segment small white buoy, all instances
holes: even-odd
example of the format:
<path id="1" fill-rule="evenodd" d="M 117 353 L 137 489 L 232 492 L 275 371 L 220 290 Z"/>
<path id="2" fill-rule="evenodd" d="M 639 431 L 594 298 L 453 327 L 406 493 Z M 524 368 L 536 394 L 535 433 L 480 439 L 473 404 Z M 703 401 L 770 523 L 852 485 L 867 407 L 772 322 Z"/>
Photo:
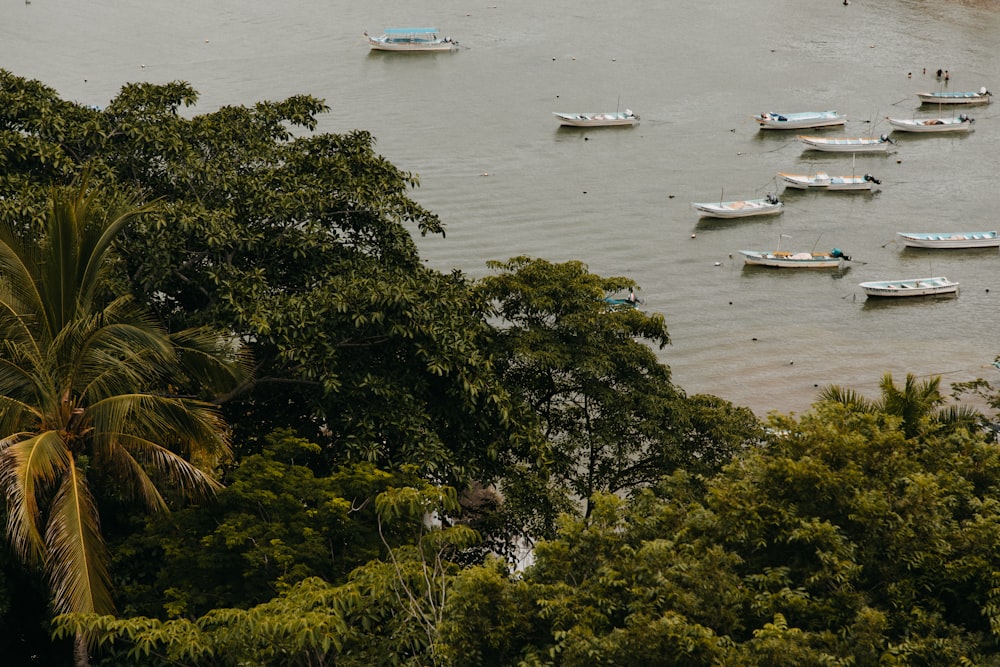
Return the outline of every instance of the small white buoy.
<path id="1" fill-rule="evenodd" d="M 721 262 L 715 262 L 714 266 L 718 266 L 717 267 L 722 265 Z"/>
<path id="2" fill-rule="evenodd" d="M 692 239 L 696 238 L 696 234 L 694 233 L 692 233 L 691 236 Z"/>

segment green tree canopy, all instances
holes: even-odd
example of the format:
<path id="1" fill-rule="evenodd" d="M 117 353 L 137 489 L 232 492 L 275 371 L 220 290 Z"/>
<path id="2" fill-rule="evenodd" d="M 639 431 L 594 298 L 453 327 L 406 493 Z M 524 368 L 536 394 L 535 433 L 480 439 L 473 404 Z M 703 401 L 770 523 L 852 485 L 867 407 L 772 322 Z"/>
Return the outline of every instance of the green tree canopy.
<path id="1" fill-rule="evenodd" d="M 328 110 L 324 102 L 305 94 L 249 107 L 228 106 L 207 114 L 185 112 L 199 97 L 187 83 L 129 84 L 100 112 L 63 101 L 47 87 L 0 70 L 0 128 L 13 138 L 0 152 L 8 171 L 0 179 L 0 220 L 40 216 L 39 188 L 63 182 L 88 164 L 98 179 L 160 199 L 161 206 L 122 236 L 118 272 L 123 290 L 129 289 L 171 329 L 207 324 L 230 329 L 251 349 L 256 366 L 253 378 L 228 396 L 223 408 L 242 445 L 259 450 L 263 433 L 291 426 L 310 440 L 324 444 L 329 466 L 350 460 L 390 467 L 413 463 L 434 479 L 456 482 L 495 476 L 513 459 L 531 456 L 529 438 L 479 343 L 486 326 L 464 277 L 432 271 L 421 263 L 411 232 L 444 234 L 442 221 L 408 197 L 418 177 L 398 169 L 374 151 L 374 137 L 363 131 L 317 135 L 317 115 Z"/>
<path id="2" fill-rule="evenodd" d="M 696 466 L 706 470 L 714 469 L 759 436 L 760 428 L 752 413 L 706 397 L 691 400 L 670 381 L 669 368 L 660 362 L 650 345 L 662 348 L 670 342 L 663 315 L 605 301 L 606 295 L 635 286 L 625 277 L 604 278 L 590 272 L 582 262 L 553 263 L 540 259 L 520 257 L 490 264 L 498 273 L 482 279 L 476 287 L 492 305 L 491 316 L 497 321 L 493 350 L 503 380 L 530 408 L 552 450 L 549 470 L 555 485 L 585 502 L 596 492 L 624 493 L 651 484 L 680 466 Z"/>
<path id="3" fill-rule="evenodd" d="M 822 401 L 800 419 L 773 416 L 766 446 L 751 451 L 710 479 L 680 473 L 629 501 L 612 496 L 599 496 L 589 520 L 565 520 L 557 538 L 538 544 L 534 565 L 518 578 L 479 567 L 462 573 L 454 586 L 441 636 L 454 665 L 580 665 L 633 663 L 670 666 L 715 665 L 849 665 L 861 667 L 976 664 L 997 665 L 1000 608 L 996 606 L 1000 529 L 1000 451 L 980 435 L 959 429 L 907 438 L 897 417 Z"/>

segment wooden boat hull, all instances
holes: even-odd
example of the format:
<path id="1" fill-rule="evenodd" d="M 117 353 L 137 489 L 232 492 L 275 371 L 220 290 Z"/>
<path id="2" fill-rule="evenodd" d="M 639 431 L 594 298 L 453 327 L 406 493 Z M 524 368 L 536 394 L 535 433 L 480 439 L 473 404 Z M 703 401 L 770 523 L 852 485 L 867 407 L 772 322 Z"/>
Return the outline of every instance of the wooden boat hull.
<path id="1" fill-rule="evenodd" d="M 763 199 L 753 200 L 717 202 L 691 203 L 693 207 L 701 217 L 724 218 L 736 218 L 777 214 L 782 212 L 784 204 L 779 201 L 773 202 Z"/>
<path id="2" fill-rule="evenodd" d="M 762 130 L 769 129 L 785 130 L 818 128 L 845 125 L 847 116 L 837 114 L 833 110 L 823 112 L 805 112 L 785 114 L 773 113 L 764 113 L 752 116 Z"/>
<path id="3" fill-rule="evenodd" d="M 638 125 L 639 117 L 632 113 L 628 111 L 624 112 L 588 113 L 579 114 L 552 112 L 560 126 L 575 127 L 600 127 L 631 126 Z"/>
<path id="4" fill-rule="evenodd" d="M 806 149 L 828 152 L 856 153 L 869 152 L 888 152 L 889 141 L 878 138 L 829 138 L 805 136 L 799 135 L 799 140 L 805 145 Z"/>
<path id="5" fill-rule="evenodd" d="M 868 297 L 882 297 L 895 298 L 955 294 L 958 290 L 959 283 L 951 281 L 944 277 L 925 278 L 866 282 L 858 284 Z"/>
<path id="6" fill-rule="evenodd" d="M 931 233 L 915 233 L 897 232 L 898 236 L 902 238 L 905 246 L 920 248 L 952 248 L 959 249 L 993 247 L 1000 247 L 1000 234 L 996 231 L 985 231 L 983 232 L 953 232 Z"/>
<path id="7" fill-rule="evenodd" d="M 836 257 L 829 254 L 797 253 L 769 252 L 764 251 L 740 250 L 745 259 L 745 264 L 750 265 L 763 266 L 775 268 L 810 268 L 821 269 L 842 267 L 847 258 L 842 256 Z"/>
<path id="8" fill-rule="evenodd" d="M 972 119 L 942 118 L 910 120 L 903 119 L 887 118 L 894 130 L 907 132 L 924 133 L 969 132 L 972 127 Z"/>
<path id="9" fill-rule="evenodd" d="M 830 176 L 822 172 L 814 175 L 791 174 L 778 171 L 778 175 L 786 187 L 790 188 L 808 190 L 853 191 L 871 191 L 879 181 L 869 176 Z"/>
<path id="10" fill-rule="evenodd" d="M 377 38 L 369 38 L 369 44 L 372 50 L 398 52 L 436 52 L 451 51 L 457 49 L 457 44 L 453 42 L 445 42 L 424 44 L 380 42 Z"/>
<path id="11" fill-rule="evenodd" d="M 989 104 L 991 101 L 991 94 L 987 91 L 980 92 L 962 92 L 950 93 L 946 92 L 934 93 L 917 93 L 919 100 L 924 104 L 972 105 Z"/>

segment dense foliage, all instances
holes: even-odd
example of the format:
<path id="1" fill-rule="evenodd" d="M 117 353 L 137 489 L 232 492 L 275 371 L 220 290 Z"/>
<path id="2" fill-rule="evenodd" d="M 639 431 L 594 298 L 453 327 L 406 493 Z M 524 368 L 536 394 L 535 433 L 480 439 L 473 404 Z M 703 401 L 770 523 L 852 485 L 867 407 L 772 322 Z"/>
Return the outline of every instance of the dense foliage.
<path id="1" fill-rule="evenodd" d="M 68 664 L 69 644 L 90 640 L 93 663 L 107 665 L 754 665 L 998 665 L 999 459 L 975 413 L 945 407 L 938 380 L 896 384 L 886 375 L 878 401 L 832 386 L 802 418 L 774 416 L 766 430 L 752 413 L 713 396 L 687 396 L 652 350 L 670 343 L 664 317 L 604 298 L 639 287 L 628 278 L 592 275 L 584 263 L 520 257 L 488 264 L 494 273 L 478 281 L 429 269 L 420 259 L 411 233 L 444 234 L 442 222 L 407 196 L 419 180 L 378 156 L 369 133 L 314 134 L 324 102 L 308 96 L 192 115 L 197 93 L 183 82 L 128 85 L 102 110 L 66 102 L 44 85 L 0 70 L 0 224 L 6 244 L 28 256 L 54 247 L 51 206 L 85 172 L 90 180 L 76 192 L 100 221 L 121 202 L 156 201 L 104 240 L 83 309 L 63 336 L 42 335 L 22 308 L 30 279 L 0 262 L 7 355 L 31 382 L 20 386 L 0 371 L 0 424 L 21 424 L 0 448 L 32 442 L 50 421 L 76 463 L 50 448 L 52 466 L 31 467 L 15 456 L 3 465 L 13 540 L 0 554 L 0 648 L 10 660 Z M 31 544 L 51 574 L 70 571 L 46 550 L 42 527 L 61 501 L 53 471 L 82 473 L 78 496 L 95 518 L 86 525 L 98 556 L 113 555 L 96 605 L 70 605 L 36 571 L 19 567 Z M 129 500 L 137 485 L 105 456 L 170 420 L 134 410 L 86 423 L 92 397 L 127 385 L 155 387 L 145 409 L 168 400 L 210 416 L 212 432 L 171 431 L 150 483 L 141 498 L 171 512 L 148 516 Z M 172 465 L 184 482 L 222 480 L 217 496 L 186 506 L 168 483 Z M 228 361 L 212 371 L 193 363 L 237 347 L 252 351 L 253 374 Z M 53 280 L 72 275 L 57 260 L 25 262 Z M 192 326 L 227 332 L 227 350 L 190 333 Z M 64 419 L 28 423 L 70 395 Z M 142 332 L 91 346 L 106 326 Z M 514 567 L 517 547 L 531 546 L 524 569 Z M 119 440 L 89 428 L 115 423 Z M 138 342 L 170 341 L 145 354 Z"/>

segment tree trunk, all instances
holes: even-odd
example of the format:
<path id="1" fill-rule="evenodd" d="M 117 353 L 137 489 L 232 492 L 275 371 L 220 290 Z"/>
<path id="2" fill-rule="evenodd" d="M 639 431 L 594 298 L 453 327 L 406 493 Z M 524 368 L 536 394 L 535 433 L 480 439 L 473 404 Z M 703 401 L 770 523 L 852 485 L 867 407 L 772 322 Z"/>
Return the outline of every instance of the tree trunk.
<path id="1" fill-rule="evenodd" d="M 89 658 L 89 652 L 86 638 L 82 632 L 78 631 L 75 636 L 74 643 L 74 663 L 75 667 L 89 667 L 90 663 Z"/>

